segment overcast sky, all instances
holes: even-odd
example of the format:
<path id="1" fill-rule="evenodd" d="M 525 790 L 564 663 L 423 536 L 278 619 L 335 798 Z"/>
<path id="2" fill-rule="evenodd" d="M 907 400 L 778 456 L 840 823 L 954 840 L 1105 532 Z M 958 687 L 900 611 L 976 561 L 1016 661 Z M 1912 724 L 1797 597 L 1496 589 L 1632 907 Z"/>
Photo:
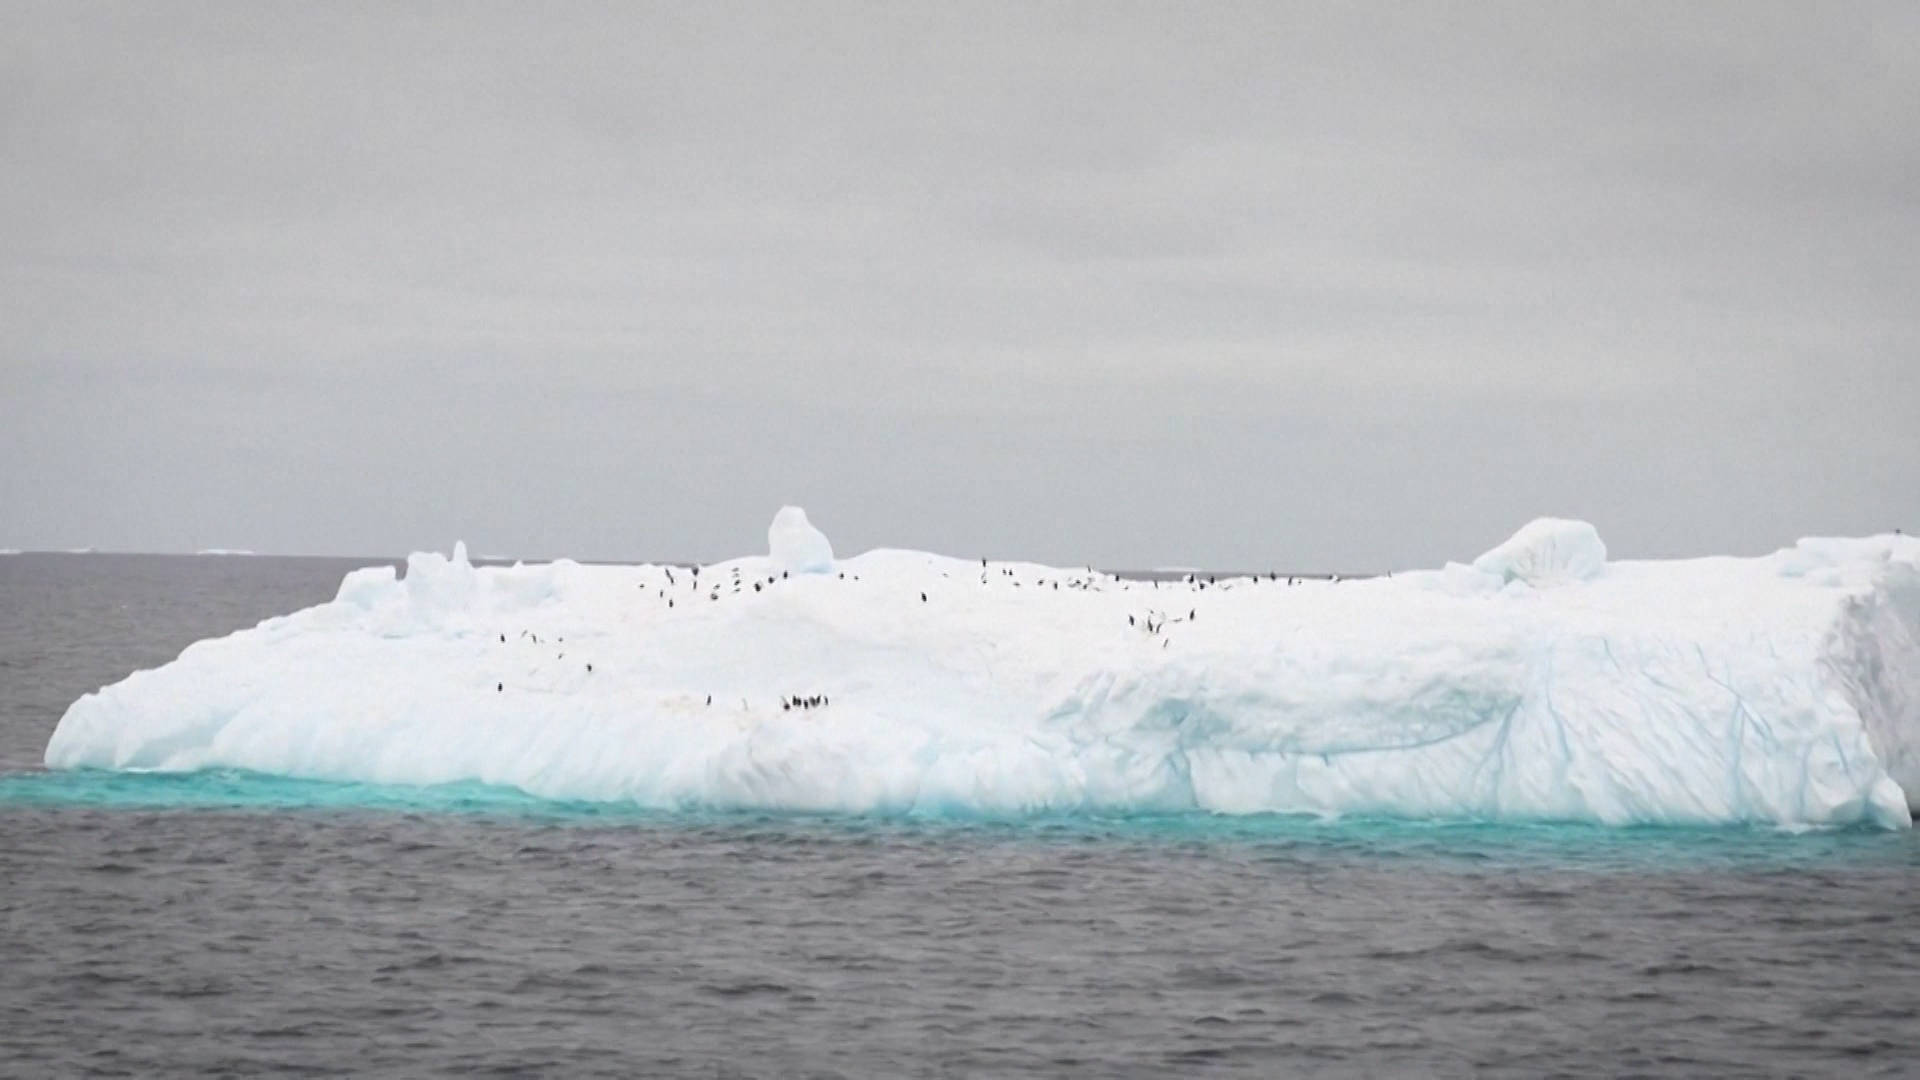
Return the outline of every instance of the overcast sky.
<path id="1" fill-rule="evenodd" d="M 1373 570 L 1469 558 L 1542 513 L 1591 519 L 1617 555 L 1768 551 L 1804 534 L 1920 529 L 1920 4 L 831 4 L 115 4 L 0 0 L 0 547 L 382 554 L 468 541 L 475 552 L 610 559 L 716 558 L 762 550 L 773 510 L 800 502 L 844 554 L 879 545 L 1101 565 Z"/>

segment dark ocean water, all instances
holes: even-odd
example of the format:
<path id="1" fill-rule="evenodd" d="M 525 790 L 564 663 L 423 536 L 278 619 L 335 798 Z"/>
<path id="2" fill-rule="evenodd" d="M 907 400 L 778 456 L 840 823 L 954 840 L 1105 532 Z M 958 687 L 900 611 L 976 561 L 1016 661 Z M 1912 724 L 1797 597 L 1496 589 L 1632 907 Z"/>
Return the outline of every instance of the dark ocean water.
<path id="1" fill-rule="evenodd" d="M 665 816 L 612 807 L 549 804 L 479 787 L 414 790 L 286 782 L 256 776 L 130 777 L 39 772 L 40 751 L 67 702 L 94 687 L 172 658 L 187 643 L 328 598 L 352 560 L 0 555 L 0 1075 L 460 1074 L 653 1076 L 1354 1075 L 1920 1075 L 1920 845 L 1913 834 L 1512 827 L 1189 817 L 948 823 L 761 816 Z"/>

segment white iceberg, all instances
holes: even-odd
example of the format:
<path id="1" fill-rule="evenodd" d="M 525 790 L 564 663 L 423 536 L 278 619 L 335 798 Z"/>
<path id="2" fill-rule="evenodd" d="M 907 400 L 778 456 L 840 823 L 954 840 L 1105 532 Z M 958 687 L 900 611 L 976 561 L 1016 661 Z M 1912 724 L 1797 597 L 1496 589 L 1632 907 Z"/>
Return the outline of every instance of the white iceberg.
<path id="1" fill-rule="evenodd" d="M 49 767 L 181 771 L 227 766 L 292 777 L 405 784 L 482 781 L 553 798 L 626 801 L 651 806 L 895 813 L 1276 812 L 1489 820 L 1907 826 L 1920 781 L 1920 543 L 1905 537 L 1805 541 L 1768 558 L 1606 563 L 1597 533 L 1583 523 L 1536 523 L 1471 566 L 1337 582 L 1246 579 L 1148 583 L 1082 571 L 881 549 L 834 563 L 824 536 L 784 510 L 770 533 L 770 554 L 702 567 L 545 565 L 474 569 L 463 556 L 413 555 L 403 579 L 384 567 L 347 574 L 335 601 L 190 647 L 175 661 L 85 696 L 66 711 L 45 752 Z"/>

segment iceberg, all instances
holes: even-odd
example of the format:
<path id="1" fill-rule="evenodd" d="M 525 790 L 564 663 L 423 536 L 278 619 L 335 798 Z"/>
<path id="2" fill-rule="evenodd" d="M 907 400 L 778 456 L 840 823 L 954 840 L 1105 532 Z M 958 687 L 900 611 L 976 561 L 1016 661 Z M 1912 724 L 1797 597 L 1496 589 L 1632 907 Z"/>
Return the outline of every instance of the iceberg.
<path id="1" fill-rule="evenodd" d="M 1609 823 L 1908 827 L 1920 780 L 1920 541 L 1900 536 L 1806 540 L 1767 557 L 1610 562 L 1592 525 L 1543 518 L 1470 564 L 1361 580 L 1230 579 L 1144 582 L 1091 571 L 883 549 L 840 560 L 797 507 L 775 517 L 766 554 L 705 566 L 470 565 L 464 548 L 346 574 L 333 601 L 188 647 L 176 660 L 84 696 L 66 710 L 44 753 L 50 768 L 178 771 L 229 768 L 296 778 L 415 785 L 475 781 L 557 799 L 621 801 L 650 807 L 898 814 L 1281 813 Z"/>

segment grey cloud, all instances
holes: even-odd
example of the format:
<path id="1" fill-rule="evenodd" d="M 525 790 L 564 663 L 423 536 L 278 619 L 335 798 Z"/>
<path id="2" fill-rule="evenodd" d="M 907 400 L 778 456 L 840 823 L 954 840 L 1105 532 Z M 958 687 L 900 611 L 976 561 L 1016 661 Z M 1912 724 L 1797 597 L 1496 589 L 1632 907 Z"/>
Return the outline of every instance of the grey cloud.
<path id="1" fill-rule="evenodd" d="M 1920 166 L 1920 17 L 1910 5 L 823 5 L 21 5 L 0 12 L 0 546 L 384 552 L 467 537 L 480 549 L 602 557 L 715 557 L 753 548 L 773 506 L 799 499 L 844 549 L 894 543 L 1080 562 L 1372 567 L 1468 556 L 1537 512 L 1589 515 L 1621 554 L 1766 549 L 1803 534 L 1920 526 L 1919 247 L 1913 177 Z"/>

